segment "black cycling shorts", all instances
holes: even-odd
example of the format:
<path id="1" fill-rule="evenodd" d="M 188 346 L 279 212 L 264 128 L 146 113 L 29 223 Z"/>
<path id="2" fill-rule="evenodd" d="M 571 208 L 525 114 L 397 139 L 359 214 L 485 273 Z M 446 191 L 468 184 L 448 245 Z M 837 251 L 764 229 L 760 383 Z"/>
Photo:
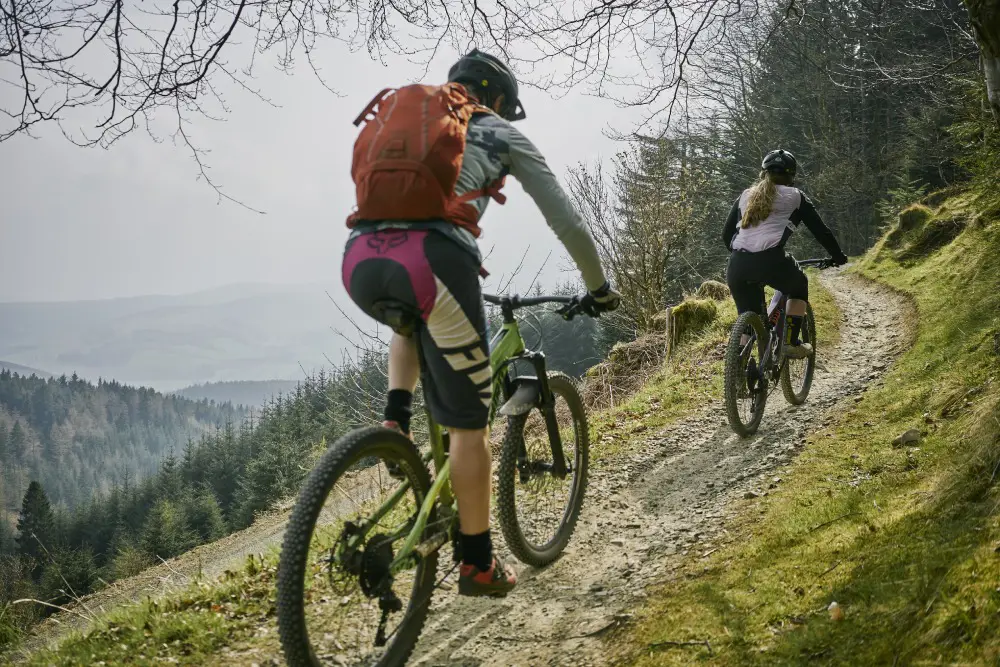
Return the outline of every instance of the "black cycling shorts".
<path id="1" fill-rule="evenodd" d="M 788 298 L 808 300 L 808 280 L 805 274 L 797 265 L 792 257 L 780 246 L 757 252 L 733 251 L 730 256 L 727 268 L 727 282 L 739 313 L 755 311 L 766 317 L 766 306 L 764 302 L 764 285 L 769 286 L 784 293 Z"/>
<path id="2" fill-rule="evenodd" d="M 423 391 L 425 400 L 435 421 L 444 426 L 465 429 L 478 429 L 487 427 L 492 384 L 485 311 L 479 279 L 479 264 L 473 256 L 443 234 L 432 230 L 389 230 L 365 233 L 350 240 L 346 246 L 342 272 L 344 284 L 353 301 L 365 312 L 378 319 L 375 303 L 386 298 L 408 304 L 423 320 L 418 335 L 423 357 Z"/>

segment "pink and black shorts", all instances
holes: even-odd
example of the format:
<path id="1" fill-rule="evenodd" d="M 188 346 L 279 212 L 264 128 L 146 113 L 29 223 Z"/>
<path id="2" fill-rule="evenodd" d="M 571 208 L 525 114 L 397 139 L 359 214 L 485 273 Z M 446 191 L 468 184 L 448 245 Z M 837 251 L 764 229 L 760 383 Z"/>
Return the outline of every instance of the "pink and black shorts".
<path id="1" fill-rule="evenodd" d="M 473 256 L 443 234 L 432 230 L 381 230 L 363 234 L 350 240 L 345 250 L 342 273 L 344 284 L 353 301 L 370 316 L 381 320 L 377 303 L 388 299 L 406 304 L 419 314 L 422 324 L 416 334 L 423 353 L 423 393 L 432 415 L 439 424 L 456 428 L 475 429 L 487 427 L 492 375 L 489 360 L 487 327 L 479 276 L 479 264 Z"/>

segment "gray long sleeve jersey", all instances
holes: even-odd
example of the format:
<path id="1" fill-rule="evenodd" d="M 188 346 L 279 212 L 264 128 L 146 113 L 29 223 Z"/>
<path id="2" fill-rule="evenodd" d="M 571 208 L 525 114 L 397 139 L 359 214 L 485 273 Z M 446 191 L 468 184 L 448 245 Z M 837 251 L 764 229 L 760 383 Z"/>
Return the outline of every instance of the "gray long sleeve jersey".
<path id="1" fill-rule="evenodd" d="M 479 189 L 495 182 L 507 173 L 516 178 L 538 207 L 547 223 L 565 247 L 579 269 L 588 290 L 595 290 L 604 285 L 606 280 L 591 233 L 537 148 L 511 123 L 493 114 L 477 114 L 470 123 L 462 167 L 455 190 L 456 196 Z M 478 246 L 472 233 L 457 225 L 442 221 L 386 221 L 377 224 L 377 228 L 430 228 L 443 232 L 482 261 Z M 479 212 L 481 221 L 491 197 L 483 196 L 471 202 Z M 370 223 L 355 228 L 353 235 L 372 228 Z"/>

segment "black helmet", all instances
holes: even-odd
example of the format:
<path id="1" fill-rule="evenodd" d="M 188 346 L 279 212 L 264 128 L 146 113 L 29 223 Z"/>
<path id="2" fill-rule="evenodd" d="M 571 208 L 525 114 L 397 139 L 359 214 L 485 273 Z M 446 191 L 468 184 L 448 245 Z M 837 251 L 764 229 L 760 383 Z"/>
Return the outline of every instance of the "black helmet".
<path id="1" fill-rule="evenodd" d="M 795 157 L 791 152 L 780 149 L 769 152 L 764 158 L 761 165 L 762 170 L 767 171 L 794 176 L 796 172 L 797 164 Z"/>
<path id="2" fill-rule="evenodd" d="M 480 100 L 485 105 L 492 106 L 492 102 L 502 94 L 504 95 L 504 106 L 498 113 L 504 118 L 511 121 L 521 120 L 526 117 L 518 96 L 518 83 L 510 68 L 501 60 L 489 54 L 474 49 L 458 60 L 449 70 L 448 81 L 471 84 L 485 95 L 486 99 Z"/>

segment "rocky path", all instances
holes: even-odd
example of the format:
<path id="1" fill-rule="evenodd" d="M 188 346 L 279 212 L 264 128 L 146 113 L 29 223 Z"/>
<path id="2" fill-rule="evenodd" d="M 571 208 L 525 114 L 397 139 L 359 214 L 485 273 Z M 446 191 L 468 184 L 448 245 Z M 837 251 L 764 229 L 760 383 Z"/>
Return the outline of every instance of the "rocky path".
<path id="1" fill-rule="evenodd" d="M 833 413 L 879 377 L 907 343 L 898 321 L 907 314 L 905 304 L 892 291 L 832 269 L 821 274 L 822 283 L 833 293 L 846 317 L 841 324 L 841 344 L 835 349 L 824 349 L 820 338 L 818 366 L 808 401 L 800 407 L 789 406 L 778 389 L 771 395 L 760 430 L 754 438 L 740 439 L 729 428 L 721 402 L 704 406 L 702 410 L 624 450 L 622 460 L 609 462 L 593 472 L 580 522 L 565 555 L 549 567 L 539 570 L 522 566 L 517 590 L 502 601 L 468 600 L 447 592 L 436 595 L 431 614 L 411 665 L 597 665 L 606 663 L 601 637 L 642 603 L 648 585 L 660 581 L 682 556 L 707 554 L 726 539 L 722 521 L 730 501 L 750 493 L 763 494 L 774 481 L 774 469 L 793 459 L 805 444 L 805 436 L 830 422 Z"/>

